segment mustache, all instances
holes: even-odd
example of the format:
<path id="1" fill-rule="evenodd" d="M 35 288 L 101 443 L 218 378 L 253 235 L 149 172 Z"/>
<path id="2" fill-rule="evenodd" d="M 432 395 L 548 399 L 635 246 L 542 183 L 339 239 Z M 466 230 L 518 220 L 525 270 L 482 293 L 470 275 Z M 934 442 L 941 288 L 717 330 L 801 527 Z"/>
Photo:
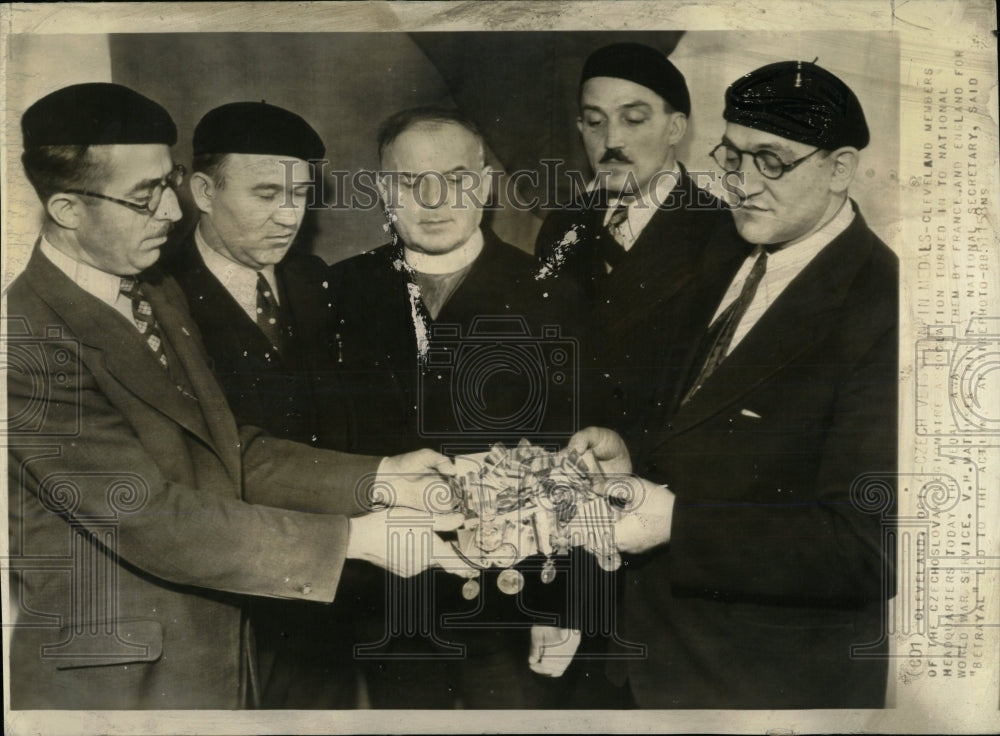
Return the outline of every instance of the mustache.
<path id="1" fill-rule="evenodd" d="M 622 148 L 618 147 L 614 148 L 608 148 L 599 161 L 599 163 L 607 163 L 616 162 L 629 164 L 634 163 L 624 152 Z"/>

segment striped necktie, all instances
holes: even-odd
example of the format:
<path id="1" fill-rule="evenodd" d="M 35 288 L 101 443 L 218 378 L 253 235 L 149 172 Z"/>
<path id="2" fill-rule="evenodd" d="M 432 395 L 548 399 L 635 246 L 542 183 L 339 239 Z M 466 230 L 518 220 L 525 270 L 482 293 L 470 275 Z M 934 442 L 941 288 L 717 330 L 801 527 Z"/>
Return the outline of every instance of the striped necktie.
<path id="1" fill-rule="evenodd" d="M 143 295 L 141 286 L 135 277 L 127 276 L 120 279 L 120 293 L 131 301 L 133 320 L 148 347 L 153 353 L 157 361 L 163 368 L 167 370 L 168 364 L 157 322 L 153 313 L 151 305 Z"/>
<path id="2" fill-rule="evenodd" d="M 601 238 L 601 255 L 612 269 L 618 266 L 624 258 L 627 252 L 625 246 L 628 239 L 623 230 L 627 226 L 629 201 L 623 198 L 612 213 L 606 226 L 610 238 Z"/>
<path id="3" fill-rule="evenodd" d="M 687 403 L 690 399 L 724 360 L 739 324 L 752 302 L 761 281 L 765 275 L 768 253 L 762 246 L 758 246 L 755 252 L 757 257 L 749 273 L 737 298 L 713 322 L 708 329 L 701 353 L 701 368 L 697 377 L 682 400 L 682 404 Z M 695 361 L 695 365 L 699 365 L 699 361 Z"/>

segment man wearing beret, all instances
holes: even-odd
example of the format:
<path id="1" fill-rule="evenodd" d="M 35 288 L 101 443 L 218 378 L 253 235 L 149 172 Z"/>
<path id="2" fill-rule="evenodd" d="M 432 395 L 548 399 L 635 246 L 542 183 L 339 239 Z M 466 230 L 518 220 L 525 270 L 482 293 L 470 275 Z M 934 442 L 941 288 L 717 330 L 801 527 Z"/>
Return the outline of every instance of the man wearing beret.
<path id="1" fill-rule="evenodd" d="M 217 380 L 238 423 L 261 427 L 274 436 L 331 449 L 344 449 L 347 429 L 347 405 L 337 388 L 335 334 L 329 323 L 333 298 L 322 259 L 291 247 L 304 218 L 312 174 L 310 161 L 322 159 L 326 150 L 317 132 L 298 114 L 264 102 L 234 102 L 208 111 L 195 127 L 190 188 L 200 215 L 197 227 L 165 265 L 187 296 L 188 308 L 201 333 Z M 362 565 L 346 563 L 340 595 L 331 608 L 304 602 L 260 599 L 254 602 L 254 618 L 261 657 L 262 707 L 341 708 L 355 705 L 356 677 L 350 646 L 350 583 Z"/>
<path id="2" fill-rule="evenodd" d="M 96 82 L 59 89 L 36 102 L 22 116 L 25 170 L 43 204 L 45 220 L 29 264 L 9 289 L 10 351 L 24 360 L 25 370 L 8 372 L 8 419 L 12 597 L 16 618 L 11 647 L 11 705 L 17 709 L 237 708 L 255 703 L 260 694 L 252 632 L 243 613 L 249 595 L 331 602 L 346 558 L 361 558 L 413 575 L 429 562 L 386 556 L 386 512 L 357 515 L 371 506 L 367 484 L 380 473 L 395 491 L 397 502 L 422 507 L 427 474 L 433 467 L 447 472 L 446 459 L 430 450 L 387 459 L 334 453 L 268 436 L 257 427 L 238 427 L 210 370 L 198 332 L 176 283 L 155 266 L 170 227 L 181 217 L 176 193 L 184 172 L 170 160 L 177 129 L 164 108 L 127 87 Z M 433 534 L 435 562 L 453 565 L 457 560 Z"/>
<path id="3" fill-rule="evenodd" d="M 586 59 L 580 79 L 578 128 L 594 175 L 588 203 L 549 213 L 536 240 L 543 281 L 569 279 L 580 285 L 588 298 L 590 334 L 586 344 L 581 401 L 584 421 L 614 427 L 636 451 L 643 438 L 642 428 L 656 408 L 653 390 L 659 383 L 676 381 L 668 367 L 677 363 L 676 352 L 689 345 L 693 336 L 676 314 L 687 314 L 695 272 L 713 251 L 707 245 L 717 239 L 736 239 L 726 205 L 696 185 L 674 153 L 685 134 L 692 107 L 684 76 L 661 51 L 636 43 L 617 43 L 596 50 Z"/>
<path id="4" fill-rule="evenodd" d="M 663 405 L 657 387 L 676 384 L 682 357 L 697 338 L 696 326 L 687 319 L 690 312 L 708 308 L 706 291 L 697 288 L 696 274 L 706 268 L 706 260 L 731 251 L 710 246 L 715 242 L 738 241 L 727 206 L 697 185 L 674 153 L 686 132 L 692 105 L 684 76 L 660 50 L 636 43 L 617 43 L 595 50 L 585 61 L 580 79 L 578 128 L 594 175 L 588 201 L 548 213 L 536 241 L 542 284 L 568 280 L 578 285 L 586 296 L 588 329 L 582 344 L 580 411 L 583 423 L 611 427 L 622 435 L 633 453 L 641 452 L 648 425 L 662 415 Z M 601 639 L 585 639 L 581 653 L 600 659 Z M 596 569 L 590 585 L 610 591 L 615 581 Z M 579 693 L 582 708 L 601 700 L 602 689 L 587 690 Z M 600 674 L 579 672 L 583 661 L 567 674 L 585 686 Z M 609 633 L 617 626 L 611 621 L 595 622 L 584 627 Z M 579 560 L 575 566 L 582 576 L 585 563 Z"/>
<path id="5" fill-rule="evenodd" d="M 547 362 L 552 348 L 566 346 L 567 318 L 574 313 L 576 293 L 561 283 L 544 288 L 533 279 L 535 265 L 531 256 L 499 238 L 481 222 L 491 183 L 482 136 L 472 121 L 451 109 L 415 108 L 396 113 L 381 124 L 377 141 L 381 167 L 379 188 L 391 225 L 392 242 L 332 266 L 330 280 L 340 306 L 337 316 L 344 366 L 353 384 L 351 395 L 358 405 L 351 449 L 361 452 L 395 452 L 428 445 L 468 452 L 486 451 L 496 441 L 517 442 L 522 436 L 559 446 L 573 431 L 573 393 L 553 384 L 533 385 L 536 367 L 546 379 L 552 370 L 565 369 L 566 385 L 572 385 L 572 356 L 565 351 L 562 365 Z M 404 588 L 399 601 L 387 601 L 388 611 L 370 618 L 370 642 L 387 634 L 386 657 L 369 668 L 369 694 L 375 707 L 452 708 L 458 699 L 467 708 L 537 708 L 544 683 L 528 671 L 529 640 L 526 617 L 518 611 L 518 596 L 501 594 L 496 574 L 485 574 L 477 591 L 442 576 L 421 575 Z M 408 638 L 396 631 L 402 624 L 385 615 L 421 620 L 428 629 Z M 473 620 L 451 626 L 440 623 L 444 613 Z M 524 574 L 527 586 L 540 587 L 537 569 Z M 547 344 L 542 329 L 558 329 Z"/>
<path id="6" fill-rule="evenodd" d="M 895 590 L 891 541 L 897 448 L 898 264 L 894 253 L 869 229 L 848 190 L 870 136 L 858 98 L 842 80 L 815 64 L 795 61 L 768 65 L 737 80 L 726 90 L 725 133 L 712 155 L 722 168 L 741 178 L 742 201 L 732 215 L 748 245 L 726 265 L 699 278 L 715 305 L 687 316 L 701 327 L 702 338 L 687 356 L 685 382 L 663 388 L 669 414 L 651 430 L 649 448 L 635 458 L 635 472 L 642 477 L 642 501 L 615 526 L 618 548 L 634 555 L 628 566 L 624 612 L 626 637 L 648 645 L 648 659 L 616 663 L 609 673 L 634 705 L 658 708 L 877 708 L 885 705 L 887 678 L 886 607 Z M 571 443 L 579 448 L 589 445 L 612 467 L 627 473 L 632 467 L 623 441 L 608 430 L 588 429 Z"/>

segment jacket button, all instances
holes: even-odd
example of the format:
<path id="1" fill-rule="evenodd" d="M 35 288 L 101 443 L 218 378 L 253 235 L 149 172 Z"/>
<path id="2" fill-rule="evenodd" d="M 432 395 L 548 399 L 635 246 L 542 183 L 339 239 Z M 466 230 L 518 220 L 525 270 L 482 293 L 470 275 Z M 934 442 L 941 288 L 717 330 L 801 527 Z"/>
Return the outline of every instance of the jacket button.
<path id="1" fill-rule="evenodd" d="M 616 399 L 622 399 L 624 396 L 624 391 L 620 387 L 616 387 L 612 392 L 613 397 Z"/>

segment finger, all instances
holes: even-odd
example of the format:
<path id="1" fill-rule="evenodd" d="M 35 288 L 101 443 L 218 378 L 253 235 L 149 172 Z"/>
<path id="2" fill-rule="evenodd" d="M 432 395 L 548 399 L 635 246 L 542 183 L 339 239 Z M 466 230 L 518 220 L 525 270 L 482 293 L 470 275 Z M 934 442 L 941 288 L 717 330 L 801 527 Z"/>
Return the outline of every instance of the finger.
<path id="1" fill-rule="evenodd" d="M 446 572 L 467 579 L 473 579 L 479 577 L 481 571 L 472 566 L 456 554 L 452 546 L 436 535 L 432 536 L 432 564 L 442 568 Z"/>
<path id="2" fill-rule="evenodd" d="M 544 647 L 532 640 L 528 660 L 529 665 L 533 665 L 537 664 L 541 661 L 542 651 Z"/>

